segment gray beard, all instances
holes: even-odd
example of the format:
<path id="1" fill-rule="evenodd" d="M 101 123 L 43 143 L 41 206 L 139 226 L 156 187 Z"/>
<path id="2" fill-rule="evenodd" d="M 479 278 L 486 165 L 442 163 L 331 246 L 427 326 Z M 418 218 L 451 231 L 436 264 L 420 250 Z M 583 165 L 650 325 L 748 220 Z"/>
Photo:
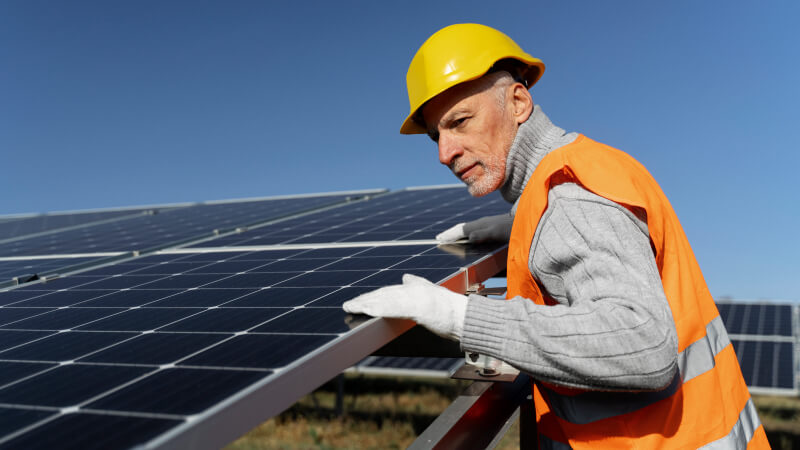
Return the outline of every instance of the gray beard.
<path id="1" fill-rule="evenodd" d="M 469 194 L 475 197 L 480 197 L 488 194 L 492 192 L 502 185 L 505 174 L 505 162 L 504 158 L 498 157 L 488 157 L 486 161 L 482 161 L 481 164 L 484 170 L 484 176 L 472 183 L 466 182 Z"/>

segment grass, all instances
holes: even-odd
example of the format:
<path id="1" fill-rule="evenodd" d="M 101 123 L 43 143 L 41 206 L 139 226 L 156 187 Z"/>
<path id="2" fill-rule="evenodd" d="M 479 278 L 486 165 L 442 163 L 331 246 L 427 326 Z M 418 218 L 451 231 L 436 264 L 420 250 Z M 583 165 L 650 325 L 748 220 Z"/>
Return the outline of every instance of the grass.
<path id="1" fill-rule="evenodd" d="M 768 440 L 774 449 L 795 449 L 800 448 L 800 399 L 793 397 L 783 397 L 753 396 L 754 402 L 759 412 L 759 416 L 767 433 Z"/>
<path id="2" fill-rule="evenodd" d="M 341 414 L 337 411 L 336 402 L 337 382 L 330 382 L 302 399 L 282 414 L 264 423 L 228 446 L 229 450 L 281 449 L 291 450 L 300 449 L 399 449 L 408 447 L 416 438 L 452 401 L 467 386 L 468 382 L 447 379 L 346 375 L 344 379 L 344 394 Z"/>
<path id="3" fill-rule="evenodd" d="M 325 450 L 348 449 L 400 449 L 408 447 L 416 438 L 458 395 L 469 382 L 446 379 L 349 375 L 343 377 L 344 394 L 340 412 L 336 404 L 337 382 L 330 382 L 303 398 L 284 413 L 265 422 L 225 448 L 229 450 L 281 449 L 285 450 L 316 449 Z M 787 449 L 800 448 L 800 398 L 753 396 L 773 449 Z M 507 450 L 519 448 L 519 424 L 515 423 L 496 449 Z"/>

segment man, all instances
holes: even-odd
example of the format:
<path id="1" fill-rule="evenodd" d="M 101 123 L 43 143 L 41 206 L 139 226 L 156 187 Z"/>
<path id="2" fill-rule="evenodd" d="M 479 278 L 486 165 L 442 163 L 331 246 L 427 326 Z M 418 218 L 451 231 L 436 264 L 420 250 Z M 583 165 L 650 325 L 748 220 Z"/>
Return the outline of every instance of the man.
<path id="1" fill-rule="evenodd" d="M 509 240 L 507 302 L 472 295 L 464 297 L 417 277 L 406 275 L 402 284 L 368 293 L 344 304 L 345 311 L 384 317 L 409 318 L 445 337 L 461 341 L 462 349 L 496 357 L 530 374 L 536 380 L 534 394 L 541 448 L 696 448 L 705 446 L 721 448 L 769 447 L 726 332 L 680 225 L 661 189 L 643 167 L 629 156 L 577 133 L 567 133 L 551 123 L 527 91 L 541 76 L 545 66 L 498 30 L 475 24 L 458 24 L 439 30 L 420 47 L 406 75 L 411 111 L 400 131 L 405 134 L 426 133 L 438 144 L 440 161 L 466 184 L 474 197 L 498 190 L 513 206 L 511 215 L 490 217 L 455 227 L 436 237 L 441 240 Z"/>

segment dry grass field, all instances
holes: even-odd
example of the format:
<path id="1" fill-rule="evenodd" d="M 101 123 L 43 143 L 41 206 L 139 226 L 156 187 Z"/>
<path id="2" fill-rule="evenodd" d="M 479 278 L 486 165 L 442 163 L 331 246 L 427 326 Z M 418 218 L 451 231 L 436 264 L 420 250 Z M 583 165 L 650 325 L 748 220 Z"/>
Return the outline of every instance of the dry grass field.
<path id="1" fill-rule="evenodd" d="M 344 379 L 344 391 L 341 414 L 337 411 L 336 402 L 337 383 L 330 382 L 302 399 L 282 414 L 262 424 L 228 446 L 227 450 L 250 450 L 273 449 L 297 450 L 306 449 L 405 449 L 451 402 L 466 386 L 468 382 L 445 379 L 346 375 Z M 774 449 L 800 449 L 800 399 L 779 397 L 753 397 Z M 518 424 L 514 424 L 497 448 L 507 450 L 519 448 Z"/>

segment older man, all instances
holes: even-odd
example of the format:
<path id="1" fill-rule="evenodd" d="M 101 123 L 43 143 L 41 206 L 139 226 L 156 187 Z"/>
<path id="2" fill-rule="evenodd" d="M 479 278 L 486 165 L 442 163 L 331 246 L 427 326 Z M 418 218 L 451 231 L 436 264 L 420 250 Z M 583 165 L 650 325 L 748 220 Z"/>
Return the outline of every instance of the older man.
<path id="1" fill-rule="evenodd" d="M 477 24 L 458 24 L 439 30 L 423 44 L 410 64 L 407 80 L 411 111 L 400 131 L 405 134 L 426 133 L 439 144 L 439 160 L 467 185 L 471 194 L 477 197 L 499 189 L 506 200 L 513 204 L 512 213 L 459 225 L 437 237 L 441 240 L 508 240 L 508 301 L 498 301 L 476 295 L 462 296 L 408 274 L 401 285 L 382 288 L 345 303 L 346 311 L 384 317 L 409 318 L 445 337 L 460 341 L 463 349 L 500 358 L 535 378 L 535 396 L 540 446 L 544 448 L 675 448 L 768 446 L 726 332 L 683 231 L 664 194 L 646 170 L 628 155 L 576 133 L 567 133 L 551 123 L 527 91 L 543 74 L 544 65 L 499 31 Z"/>

